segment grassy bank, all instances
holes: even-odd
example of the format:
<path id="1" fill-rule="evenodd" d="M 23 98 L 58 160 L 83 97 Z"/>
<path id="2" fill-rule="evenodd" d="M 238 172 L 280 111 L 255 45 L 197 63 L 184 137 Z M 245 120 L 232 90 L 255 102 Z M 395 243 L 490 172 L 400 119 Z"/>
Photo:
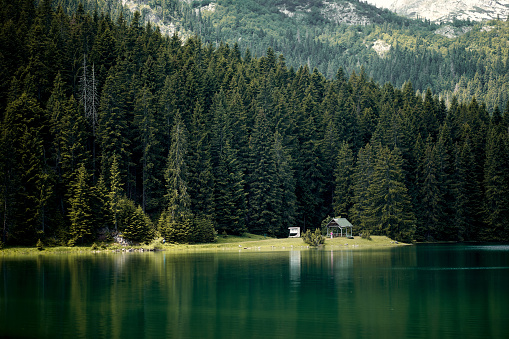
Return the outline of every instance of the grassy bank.
<path id="1" fill-rule="evenodd" d="M 44 247 L 43 251 L 35 247 L 10 247 L 0 250 L 0 255 L 34 254 L 57 253 L 111 252 L 140 251 L 147 251 L 158 250 L 175 252 L 190 251 L 228 251 L 232 250 L 241 251 L 275 251 L 306 250 L 310 248 L 301 238 L 287 238 L 279 239 L 250 234 L 247 234 L 241 237 L 237 236 L 218 237 L 217 242 L 205 244 L 162 244 L 159 242 L 154 242 L 148 245 L 123 247 L 118 244 L 108 244 L 104 246 L 85 246 L 63 247 Z M 407 244 L 398 243 L 384 236 L 371 236 L 371 241 L 357 237 L 353 239 L 342 238 L 326 239 L 325 243 L 321 248 L 328 250 L 383 248 L 406 245 Z"/>
<path id="2" fill-rule="evenodd" d="M 303 250 L 310 248 L 301 238 L 286 238 L 280 239 L 259 237 L 261 236 L 241 237 L 228 236 L 227 238 L 218 239 L 217 243 L 208 244 L 186 245 L 177 245 L 167 249 L 174 250 L 251 250 L 270 251 Z M 353 239 L 342 238 L 326 239 L 325 244 L 321 247 L 327 250 L 356 249 L 378 248 L 400 246 L 407 244 L 398 243 L 384 236 L 371 236 L 371 241 L 357 237 Z"/>

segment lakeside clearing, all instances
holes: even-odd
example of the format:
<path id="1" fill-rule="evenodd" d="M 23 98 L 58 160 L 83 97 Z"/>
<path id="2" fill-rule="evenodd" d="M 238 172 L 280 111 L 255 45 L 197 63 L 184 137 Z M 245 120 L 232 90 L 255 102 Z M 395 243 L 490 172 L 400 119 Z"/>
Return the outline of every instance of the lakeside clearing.
<path id="1" fill-rule="evenodd" d="M 312 247 L 303 242 L 302 238 L 283 238 L 279 239 L 273 238 L 265 238 L 262 236 L 252 235 L 248 235 L 243 237 L 229 236 L 226 238 L 219 237 L 217 243 L 185 245 L 168 245 L 165 249 L 173 251 L 192 250 L 247 250 L 276 251 L 301 250 L 312 248 Z M 360 236 L 353 239 L 341 238 L 326 238 L 325 244 L 319 247 L 326 250 L 359 249 L 391 247 L 409 245 L 403 243 L 397 242 L 385 236 L 371 236 L 371 240 L 362 239 Z"/>
<path id="2" fill-rule="evenodd" d="M 149 251 L 155 250 L 160 251 L 178 252 L 193 251 L 228 251 L 232 250 L 241 251 L 276 251 L 305 250 L 313 248 L 305 243 L 302 238 L 272 238 L 251 234 L 247 234 L 243 236 L 229 236 L 225 237 L 219 236 L 215 243 L 199 244 L 165 244 L 153 242 L 149 245 L 131 246 L 122 246 L 116 243 L 104 245 L 92 246 L 81 246 L 67 247 L 63 246 L 57 247 L 44 247 L 43 251 L 35 247 L 10 247 L 0 250 L 0 255 L 38 254 L 51 253 L 76 253 L 89 252 L 93 253 L 102 252 Z M 408 245 L 409 244 L 399 243 L 385 236 L 371 236 L 371 240 L 362 239 L 360 236 L 353 239 L 341 238 L 326 239 L 325 244 L 319 247 L 326 250 L 358 249 L 383 248 Z"/>

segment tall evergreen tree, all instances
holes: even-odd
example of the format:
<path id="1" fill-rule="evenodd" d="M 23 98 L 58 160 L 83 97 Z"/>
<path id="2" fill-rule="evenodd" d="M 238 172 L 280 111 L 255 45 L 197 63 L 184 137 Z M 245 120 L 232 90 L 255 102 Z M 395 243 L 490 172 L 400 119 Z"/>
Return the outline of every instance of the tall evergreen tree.
<path id="1" fill-rule="evenodd" d="M 113 219 L 113 225 L 116 232 L 118 229 L 119 221 L 120 203 L 123 195 L 122 184 L 120 176 L 120 172 L 118 162 L 116 154 L 113 158 L 111 167 L 110 171 L 110 190 L 108 195 L 109 199 L 109 204 L 111 212 Z"/>
<path id="2" fill-rule="evenodd" d="M 404 174 L 402 168 L 402 156 L 397 148 L 391 151 L 386 147 L 378 147 L 374 166 L 373 179 L 368 189 L 370 198 L 367 222 L 373 231 L 382 234 L 384 234 L 393 239 L 409 242 L 413 239 L 415 230 L 415 219 L 407 189 L 404 183 Z"/>
<path id="3" fill-rule="evenodd" d="M 156 123 L 153 110 L 153 104 L 154 98 L 148 86 L 144 86 L 137 95 L 135 107 L 135 119 L 134 123 L 137 129 L 138 153 L 140 153 L 141 181 L 141 206 L 143 211 L 152 210 L 159 206 L 158 200 L 154 195 L 156 188 L 159 184 L 157 177 L 154 172 L 158 154 L 157 149 L 159 145 L 156 136 Z"/>
<path id="4" fill-rule="evenodd" d="M 36 241 L 36 231 L 45 229 L 43 216 L 44 208 L 51 190 L 47 171 L 45 167 L 44 148 L 44 131 L 47 127 L 42 110 L 35 99 L 24 93 L 18 98 L 9 104 L 6 110 L 2 127 L 2 142 L 3 157 L 2 161 L 3 187 L 3 207 L 4 237 L 11 236 L 14 242 L 23 243 L 31 243 Z"/>
<path id="5" fill-rule="evenodd" d="M 168 241 L 175 242 L 188 242 L 192 241 L 193 231 L 191 206 L 191 202 L 188 190 L 187 178 L 188 172 L 186 163 L 187 159 L 188 136 L 186 127 L 178 110 L 174 120 L 174 125 L 172 131 L 172 136 L 171 147 L 169 151 L 167 168 L 165 174 L 167 185 L 167 192 L 166 197 L 167 207 L 160 219 L 158 227 L 161 233 Z"/>
<path id="6" fill-rule="evenodd" d="M 234 122 L 235 117 L 229 115 L 227 109 L 224 92 L 220 91 L 213 99 L 212 109 L 214 116 L 211 139 L 211 150 L 212 162 L 214 169 L 214 189 L 215 217 L 217 228 L 220 233 L 241 234 L 246 232 L 246 195 L 244 190 L 245 184 L 244 174 L 239 160 L 237 148 L 232 144 L 233 134 L 232 126 Z"/>
<path id="7" fill-rule="evenodd" d="M 81 243 L 90 241 L 92 239 L 94 232 L 93 218 L 92 217 L 93 212 L 91 208 L 91 190 L 89 182 L 89 175 L 83 163 L 76 172 L 75 179 L 72 184 L 70 190 L 70 197 L 69 201 L 70 209 L 69 213 L 70 225 L 70 234 L 72 242 L 80 241 Z"/>
<path id="8" fill-rule="evenodd" d="M 297 204 L 295 192 L 295 183 L 294 172 L 291 167 L 292 161 L 288 151 L 283 143 L 283 136 L 277 131 L 275 132 L 271 154 L 275 168 L 275 185 L 274 183 L 275 197 L 274 202 L 276 221 L 269 232 L 279 237 L 287 236 L 288 232 L 288 227 L 296 224 L 296 212 Z"/>
<path id="9" fill-rule="evenodd" d="M 259 110 L 251 139 L 251 147 L 253 166 L 249 181 L 250 183 L 250 192 L 249 203 L 250 217 L 249 228 L 252 233 L 263 234 L 267 232 L 272 236 L 276 235 L 272 227 L 277 224 L 276 205 L 278 202 L 276 199 L 277 193 L 274 181 L 275 177 L 275 168 L 271 154 L 271 138 L 267 118 L 263 110 Z"/>
<path id="10" fill-rule="evenodd" d="M 418 209 L 418 221 L 419 225 L 418 230 L 419 234 L 426 240 L 437 240 L 438 236 L 438 230 L 440 219 L 444 217 L 442 209 L 444 205 L 444 200 L 442 194 L 439 179 L 439 162 L 437 158 L 437 151 L 431 136 L 429 136 L 425 146 L 424 156 L 421 160 L 419 171 L 419 191 L 420 203 Z"/>
<path id="11" fill-rule="evenodd" d="M 359 150 L 356 161 L 355 171 L 353 177 L 353 205 L 351 211 L 351 215 L 354 225 L 360 227 L 361 230 L 366 230 L 371 231 L 371 226 L 367 221 L 369 217 L 370 203 L 370 199 L 369 191 L 370 185 L 373 179 L 375 156 L 374 150 L 370 143 Z"/>
<path id="12" fill-rule="evenodd" d="M 350 217 L 350 210 L 353 204 L 353 184 L 354 164 L 353 153 L 348 143 L 344 141 L 337 155 L 337 163 L 334 174 L 335 174 L 335 183 L 333 210 L 335 216 L 341 216 Z"/>
<path id="13" fill-rule="evenodd" d="M 482 235 L 482 240 L 503 240 L 508 239 L 509 235 L 509 175 L 508 171 L 509 165 L 509 140 L 507 131 L 499 124 L 493 124 L 489 131 L 486 148 L 486 157 L 484 182 L 485 192 L 485 201 L 484 214 L 487 219 L 487 229 Z"/>

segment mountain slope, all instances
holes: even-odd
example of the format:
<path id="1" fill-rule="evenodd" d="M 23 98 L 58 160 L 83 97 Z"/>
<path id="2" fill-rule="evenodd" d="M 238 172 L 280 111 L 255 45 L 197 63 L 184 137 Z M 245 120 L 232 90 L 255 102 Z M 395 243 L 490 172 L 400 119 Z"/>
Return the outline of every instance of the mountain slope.
<path id="1" fill-rule="evenodd" d="M 341 67 L 346 74 L 359 73 L 363 69 L 366 75 L 381 84 L 388 82 L 399 88 L 409 80 L 417 91 L 425 92 L 428 88 L 448 101 L 455 95 L 462 102 L 471 100 L 472 96 L 485 103 L 490 110 L 505 107 L 509 99 L 509 46 L 506 42 L 509 38 L 509 22 L 504 21 L 480 22 L 456 21 L 449 25 L 438 25 L 426 20 L 417 20 L 399 16 L 386 9 L 381 10 L 364 2 L 352 0 L 239 0 L 206 0 L 200 1 L 160 0 L 158 5 L 152 0 L 124 1 L 124 13 L 138 11 L 143 19 L 159 26 L 164 35 L 177 33 L 183 41 L 192 36 L 198 36 L 204 44 L 234 46 L 236 50 L 250 56 L 265 56 L 270 46 L 275 55 L 282 55 L 286 64 L 296 70 L 305 64 L 311 70 L 315 68 L 327 78 L 333 79 Z"/>
<path id="2" fill-rule="evenodd" d="M 455 20 L 459 20 L 482 21 L 500 18 L 503 19 L 507 18 L 509 14 L 509 1 L 505 0 L 410 0 L 368 0 L 368 2 L 388 9 L 402 15 L 412 18 L 425 18 L 435 22 L 451 22 Z"/>

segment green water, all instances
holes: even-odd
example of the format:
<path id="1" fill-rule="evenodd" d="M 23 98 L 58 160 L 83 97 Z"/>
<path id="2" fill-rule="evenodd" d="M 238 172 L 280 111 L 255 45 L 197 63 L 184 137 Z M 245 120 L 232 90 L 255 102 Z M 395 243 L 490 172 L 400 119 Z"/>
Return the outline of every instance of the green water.
<path id="1" fill-rule="evenodd" d="M 55 255 L 0 257 L 0 338 L 15 338 L 428 338 L 509 338 L 509 245 L 427 245 L 372 251 L 351 250 L 333 251 L 314 250 L 279 252 L 258 252 L 251 250 L 177 254 L 166 253 Z"/>

